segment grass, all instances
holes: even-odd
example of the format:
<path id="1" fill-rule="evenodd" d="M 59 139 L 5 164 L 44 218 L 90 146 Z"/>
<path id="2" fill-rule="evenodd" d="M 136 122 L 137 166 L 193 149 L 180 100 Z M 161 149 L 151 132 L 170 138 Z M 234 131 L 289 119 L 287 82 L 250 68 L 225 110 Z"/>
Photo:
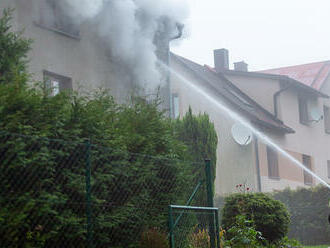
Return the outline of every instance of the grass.
<path id="1" fill-rule="evenodd" d="M 304 246 L 304 248 L 326 248 L 330 247 L 330 245 L 320 245 L 316 246 Z"/>

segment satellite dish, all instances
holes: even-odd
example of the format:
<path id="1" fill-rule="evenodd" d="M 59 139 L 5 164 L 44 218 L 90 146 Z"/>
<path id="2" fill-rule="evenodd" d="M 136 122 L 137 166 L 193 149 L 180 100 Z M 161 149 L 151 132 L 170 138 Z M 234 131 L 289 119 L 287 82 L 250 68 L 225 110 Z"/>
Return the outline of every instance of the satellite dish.
<path id="1" fill-rule="evenodd" d="M 252 139 L 252 133 L 250 129 L 243 125 L 239 123 L 236 123 L 232 126 L 231 131 L 232 135 L 234 140 L 240 145 L 245 146 L 251 143 Z"/>
<path id="2" fill-rule="evenodd" d="M 323 119 L 322 113 L 320 112 L 318 108 L 313 108 L 310 113 L 311 119 L 310 121 L 314 122 L 318 122 Z"/>

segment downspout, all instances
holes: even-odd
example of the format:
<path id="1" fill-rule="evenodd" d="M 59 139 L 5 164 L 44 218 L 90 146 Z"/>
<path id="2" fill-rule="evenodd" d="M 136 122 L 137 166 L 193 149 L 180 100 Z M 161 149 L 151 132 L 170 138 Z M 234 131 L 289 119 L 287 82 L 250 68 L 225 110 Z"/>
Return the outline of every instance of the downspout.
<path id="1" fill-rule="evenodd" d="M 173 101 L 171 91 L 170 77 L 170 73 L 168 70 L 167 75 L 167 79 L 166 79 L 168 83 L 169 89 L 169 98 L 170 104 L 169 102 L 170 112 L 170 118 L 174 118 L 173 109 Z M 170 38 L 169 41 L 170 43 L 173 40 L 178 39 L 182 36 L 183 32 L 184 25 L 179 23 L 176 23 L 176 26 L 178 30 L 178 34 Z M 168 66 L 170 66 L 170 48 L 168 51 Z"/>
<path id="2" fill-rule="evenodd" d="M 254 136 L 255 154 L 256 163 L 257 179 L 258 192 L 262 192 L 261 179 L 260 169 L 259 156 L 258 140 L 257 136 Z"/>
<path id="3" fill-rule="evenodd" d="M 290 83 L 289 85 L 278 91 L 274 93 L 273 97 L 274 113 L 274 114 L 277 119 L 278 115 L 278 109 L 277 105 L 278 101 L 278 96 L 283 92 L 287 90 L 291 87 L 293 86 Z"/>

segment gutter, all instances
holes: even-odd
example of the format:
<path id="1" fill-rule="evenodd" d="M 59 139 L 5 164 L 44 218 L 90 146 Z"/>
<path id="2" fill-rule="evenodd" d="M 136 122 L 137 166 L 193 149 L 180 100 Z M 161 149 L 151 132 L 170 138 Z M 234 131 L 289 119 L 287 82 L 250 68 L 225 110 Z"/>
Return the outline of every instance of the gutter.
<path id="1" fill-rule="evenodd" d="M 292 87 L 292 84 L 290 84 L 284 88 L 279 90 L 280 91 L 275 92 L 273 96 L 274 114 L 274 115 L 277 119 L 278 117 L 278 105 L 277 107 L 278 100 L 278 96 L 283 92 L 287 90 Z"/>
<path id="2" fill-rule="evenodd" d="M 257 180 L 258 192 L 262 192 L 261 181 L 260 167 L 259 158 L 258 140 L 258 139 L 254 134 L 254 144 L 255 152 L 256 166 L 257 176 Z"/>
<path id="3" fill-rule="evenodd" d="M 170 73 L 168 70 L 166 77 L 167 77 L 166 81 L 168 82 L 169 92 L 169 112 L 170 118 L 174 118 L 173 109 L 173 102 L 171 90 Z M 169 39 L 169 43 L 173 40 L 178 39 L 182 36 L 183 32 L 184 24 L 178 23 L 176 23 L 176 26 L 178 30 L 178 34 L 174 36 Z M 170 47 L 168 50 L 168 66 L 170 66 Z"/>

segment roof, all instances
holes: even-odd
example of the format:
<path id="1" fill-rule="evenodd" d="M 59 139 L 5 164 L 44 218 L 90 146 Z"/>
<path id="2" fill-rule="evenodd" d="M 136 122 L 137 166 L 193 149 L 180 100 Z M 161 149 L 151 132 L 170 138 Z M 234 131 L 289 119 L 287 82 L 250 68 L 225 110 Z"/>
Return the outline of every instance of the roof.
<path id="1" fill-rule="evenodd" d="M 321 61 L 323 62 L 318 62 L 306 64 L 278 68 L 260 71 L 260 72 L 268 74 L 284 75 L 296 80 L 300 82 L 317 90 L 320 90 L 323 84 L 330 75 L 330 61 Z"/>
<path id="2" fill-rule="evenodd" d="M 320 97 L 329 98 L 329 96 L 318 90 L 295 79 L 290 77 L 286 75 L 278 74 L 271 74 L 270 72 L 266 73 L 263 71 L 254 72 L 250 72 L 231 70 L 224 70 L 221 72 L 225 75 L 232 75 L 250 77 L 266 78 L 271 79 L 279 80 L 286 83 L 290 84 L 298 89 L 302 90 L 306 92 Z M 215 69 L 211 66 L 205 65 L 208 69 L 216 73 Z"/>
<path id="3" fill-rule="evenodd" d="M 208 84 L 209 87 L 215 92 L 222 96 L 226 101 L 232 105 L 237 109 L 247 115 L 250 120 L 254 123 L 260 125 L 264 127 L 270 128 L 287 133 L 294 133 L 294 130 L 287 126 L 280 120 L 257 103 L 243 92 L 231 82 L 220 73 L 216 73 L 210 70 L 206 67 L 198 64 L 194 62 L 182 57 L 171 53 L 171 58 L 177 61 L 188 69 L 192 71 L 195 75 Z"/>

